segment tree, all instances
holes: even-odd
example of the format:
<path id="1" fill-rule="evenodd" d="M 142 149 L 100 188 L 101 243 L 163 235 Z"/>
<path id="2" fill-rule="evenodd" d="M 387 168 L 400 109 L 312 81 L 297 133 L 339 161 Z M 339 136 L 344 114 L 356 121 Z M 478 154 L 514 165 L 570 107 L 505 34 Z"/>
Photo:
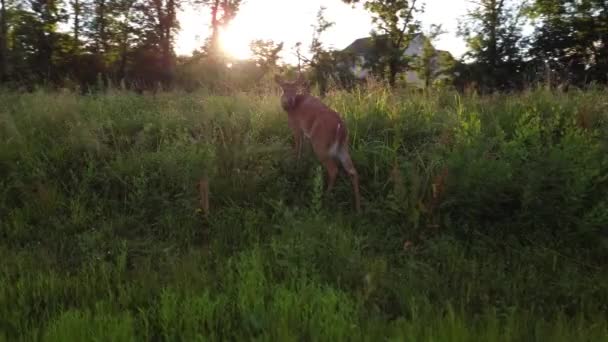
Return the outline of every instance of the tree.
<path id="1" fill-rule="evenodd" d="M 430 88 L 433 83 L 439 76 L 444 75 L 452 69 L 454 62 L 449 53 L 442 53 L 436 50 L 432 45 L 432 41 L 445 32 L 442 29 L 441 25 L 432 25 L 430 30 L 423 38 L 422 55 L 413 63 L 420 79 L 424 80 L 425 89 Z"/>
<path id="2" fill-rule="evenodd" d="M 128 56 L 129 56 L 130 49 L 134 44 L 133 37 L 136 32 L 136 30 L 133 25 L 133 14 L 137 0 L 120 0 L 117 4 L 118 11 L 123 14 L 123 15 L 116 20 L 116 29 L 118 36 L 119 61 L 118 72 L 117 76 L 119 80 L 124 81 L 126 76 Z"/>
<path id="3" fill-rule="evenodd" d="M 134 8 L 137 13 L 136 24 L 135 26 L 139 27 L 138 38 L 138 45 L 135 50 L 135 58 L 141 58 L 140 63 L 146 63 L 136 65 L 136 70 L 134 71 L 142 81 L 157 83 L 161 82 L 165 87 L 170 85 L 174 76 L 175 60 L 175 55 L 173 46 L 175 34 L 179 28 L 179 24 L 176 14 L 181 5 L 180 0 L 154 0 L 150 1 L 138 0 Z"/>
<path id="4" fill-rule="evenodd" d="M 52 0 L 30 0 L 17 3 L 16 8 L 13 12 L 11 38 L 12 51 L 11 56 L 12 65 L 16 67 L 15 73 L 22 79 L 34 79 L 38 82 L 49 80 L 56 82 L 60 76 L 57 69 L 57 59 L 60 48 L 60 42 L 64 36 L 57 31 L 58 25 L 66 20 L 67 16 L 60 6 L 60 1 Z"/>
<path id="5" fill-rule="evenodd" d="M 240 7 L 242 0 L 194 0 L 194 3 L 208 7 L 209 7 L 211 14 L 211 24 L 210 22 L 211 33 L 204 47 L 203 48 L 208 56 L 211 56 L 215 59 L 221 55 L 221 50 L 219 42 L 219 33 L 221 28 L 227 26 L 235 17 Z"/>
<path id="6" fill-rule="evenodd" d="M 112 19 L 112 7 L 110 1 L 112 0 L 93 0 L 94 16 L 90 24 L 90 37 L 92 40 L 93 44 L 92 48 L 95 53 L 101 56 L 109 52 L 109 45 L 108 38 L 109 34 L 108 30 Z"/>
<path id="7" fill-rule="evenodd" d="M 414 18 L 416 14 L 423 12 L 423 8 L 418 6 L 417 0 L 342 0 L 346 3 L 352 4 L 356 3 L 363 2 L 365 8 L 373 14 L 372 20 L 375 25 L 375 29 L 372 33 L 372 37 L 376 40 L 376 48 L 381 51 L 381 54 L 375 63 L 379 64 L 380 70 L 388 70 L 388 79 L 391 86 L 395 86 L 397 74 L 406 70 L 410 67 L 411 60 L 404 55 L 405 51 L 414 35 L 420 28 L 420 22 Z"/>
<path id="8" fill-rule="evenodd" d="M 0 0 L 0 57 L 0 82 L 6 81 L 8 77 L 8 58 L 7 35 L 8 37 L 7 1 L 5 0 Z"/>
<path id="9" fill-rule="evenodd" d="M 161 54 L 161 64 L 164 70 L 171 73 L 174 66 L 174 60 L 173 41 L 174 37 L 173 32 L 179 28 L 179 24 L 176 19 L 176 14 L 178 3 L 174 0 L 168 0 L 164 1 L 160 0 L 153 0 L 153 4 L 155 9 L 158 20 L 158 27 L 157 32 L 159 36 L 159 42 Z"/>
<path id="10" fill-rule="evenodd" d="M 6 16 L 7 12 L 6 7 L 6 0 L 0 0 L 0 6 L 3 6 L 0 9 L 0 82 L 4 82 L 8 74 L 8 66 L 7 68 L 8 60 L 8 49 L 6 45 L 6 39 L 8 28 Z"/>
<path id="11" fill-rule="evenodd" d="M 274 69 L 279 59 L 279 54 L 282 50 L 284 45 L 283 42 L 277 43 L 271 40 L 255 40 L 250 43 L 250 48 L 256 65 L 262 69 L 262 74 L 266 74 L 270 70 Z"/>
<path id="12" fill-rule="evenodd" d="M 85 14 L 83 25 L 84 31 L 82 35 L 83 44 L 82 48 L 86 51 L 86 54 L 77 58 L 82 63 L 92 63 L 90 72 L 81 71 L 81 80 L 88 85 L 101 81 L 100 86 L 106 87 L 112 75 L 112 67 L 116 59 L 115 41 L 116 35 L 113 29 L 115 27 L 114 22 L 115 18 L 120 15 L 115 6 L 117 0 L 88 0 L 80 5 L 80 15 Z"/>
<path id="13" fill-rule="evenodd" d="M 173 39 L 179 26 L 176 15 L 182 0 L 0 0 L 0 68 L 0 80 L 30 87 L 43 82 L 49 85 L 71 86 L 75 80 L 84 92 L 97 83 L 101 74 L 104 85 L 111 80 L 124 80 L 127 86 L 137 83 L 151 85 L 159 82 L 170 83 L 174 65 Z M 9 65 L 12 72 L 8 75 Z"/>
<path id="14" fill-rule="evenodd" d="M 86 18 L 82 18 L 86 15 L 86 7 L 87 3 L 82 0 L 70 0 L 69 3 L 71 9 L 72 23 L 72 27 L 73 41 L 71 53 L 74 55 L 78 53 L 82 46 L 81 39 L 81 33 L 83 29 L 83 24 L 86 20 Z"/>
<path id="15" fill-rule="evenodd" d="M 475 78 L 479 78 L 480 83 L 491 89 L 510 87 L 517 81 L 521 71 L 522 63 L 522 53 L 521 53 L 523 14 L 522 10 L 524 3 L 517 0 L 478 0 L 475 8 L 469 11 L 465 17 L 460 20 L 458 34 L 465 38 L 469 51 L 465 54 L 465 58 L 470 58 L 476 63 L 473 65 Z"/>
<path id="16" fill-rule="evenodd" d="M 557 74 L 561 76 L 561 82 L 569 82 L 577 84 L 582 84 L 592 81 L 604 83 L 608 82 L 608 2 L 604 0 L 535 0 L 527 9 L 528 16 L 536 23 L 535 30 L 530 43 L 530 58 L 535 65 L 544 67 L 550 75 Z M 553 80 L 546 80 L 549 84 Z"/>
<path id="17" fill-rule="evenodd" d="M 335 64 L 331 52 L 326 50 L 321 40 L 323 33 L 333 26 L 335 25 L 335 23 L 327 20 L 324 14 L 326 7 L 321 6 L 317 12 L 316 23 L 313 27 L 313 36 L 309 50 L 312 55 L 309 63 L 312 68 L 314 81 L 318 85 L 320 96 L 324 97 L 327 91 L 328 85 L 328 79 L 332 72 Z"/>

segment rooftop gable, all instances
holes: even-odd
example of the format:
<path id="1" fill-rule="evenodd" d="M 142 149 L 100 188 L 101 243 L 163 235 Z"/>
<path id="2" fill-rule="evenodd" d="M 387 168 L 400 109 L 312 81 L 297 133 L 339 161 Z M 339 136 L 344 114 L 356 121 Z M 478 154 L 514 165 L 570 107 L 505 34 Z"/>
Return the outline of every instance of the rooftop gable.
<path id="1" fill-rule="evenodd" d="M 375 37 L 365 37 L 357 39 L 354 41 L 344 49 L 341 51 L 360 55 L 367 55 L 372 54 L 378 45 L 382 46 L 383 44 L 387 44 L 387 35 L 379 35 Z M 416 33 L 412 39 L 412 40 L 417 38 L 423 35 L 422 33 Z"/>

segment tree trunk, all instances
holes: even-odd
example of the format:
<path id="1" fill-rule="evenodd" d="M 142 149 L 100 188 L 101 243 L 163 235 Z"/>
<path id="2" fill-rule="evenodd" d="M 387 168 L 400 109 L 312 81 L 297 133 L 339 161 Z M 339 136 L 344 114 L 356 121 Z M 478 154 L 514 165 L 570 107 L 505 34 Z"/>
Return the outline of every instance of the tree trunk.
<path id="1" fill-rule="evenodd" d="M 395 61 L 391 61 L 389 65 L 389 84 L 391 88 L 395 86 L 398 72 L 398 67 L 396 62 Z"/>
<path id="2" fill-rule="evenodd" d="M 496 43 L 497 35 L 498 15 L 495 1 L 492 1 L 491 4 L 492 8 L 491 9 L 491 20 L 489 36 L 488 49 L 489 64 L 493 69 L 496 65 L 496 58 L 497 48 Z"/>
<path id="3" fill-rule="evenodd" d="M 81 27 L 80 23 L 81 5 L 79 0 L 74 0 L 72 3 L 73 10 L 74 12 L 73 35 L 74 40 L 73 53 L 75 53 L 79 50 L 80 44 L 79 40 L 80 36 L 80 31 Z"/>
<path id="4" fill-rule="evenodd" d="M 174 28 L 176 20 L 176 4 L 174 0 L 167 0 L 163 8 L 162 3 L 158 1 L 158 11 L 160 27 L 160 42 L 161 64 L 163 69 L 162 82 L 165 87 L 169 87 L 173 77 L 173 61 L 172 38 L 172 29 Z"/>
<path id="5" fill-rule="evenodd" d="M 98 58 L 98 62 L 101 67 L 100 75 L 103 88 L 106 88 L 108 85 L 107 74 L 106 55 L 108 52 L 108 48 L 106 32 L 107 28 L 106 17 L 107 13 L 106 2 L 105 0 L 99 0 L 97 7 L 97 19 L 96 27 L 98 36 L 95 43 L 95 52 Z"/>
<path id="6" fill-rule="evenodd" d="M 8 61 L 7 36 L 7 13 L 5 0 L 0 0 L 0 4 L 2 7 L 0 10 L 0 82 L 6 81 L 8 77 Z"/>
<path id="7" fill-rule="evenodd" d="M 123 37 L 123 41 L 121 43 L 120 61 L 118 73 L 118 78 L 120 82 L 124 81 L 124 80 L 126 76 L 127 56 L 128 52 L 128 40 L 126 32 Z"/>
<path id="8" fill-rule="evenodd" d="M 210 44 L 211 53 L 215 58 L 219 52 L 219 26 L 218 13 L 220 5 L 220 0 L 215 0 L 212 6 L 211 11 L 211 21 L 212 31 L 211 35 Z"/>
<path id="9" fill-rule="evenodd" d="M 135 4 L 135 0 L 131 0 L 125 3 L 125 8 L 121 9 L 124 11 L 124 20 L 120 26 L 120 59 L 118 73 L 118 79 L 121 83 L 125 81 L 127 64 L 128 59 L 129 45 L 129 32 L 133 7 Z"/>
<path id="10" fill-rule="evenodd" d="M 41 18 L 42 29 L 37 30 L 37 50 L 35 60 L 38 75 L 41 81 L 47 80 L 53 82 L 58 81 L 56 77 L 57 76 L 53 61 L 53 56 L 56 51 L 57 38 L 55 26 L 53 25 L 57 23 L 57 2 L 54 0 L 46 0 L 48 1 L 30 2 L 31 9 Z"/>
<path id="11" fill-rule="evenodd" d="M 163 70 L 163 82 L 165 86 L 169 86 L 171 82 L 172 76 L 172 64 L 171 41 L 170 34 L 171 29 L 168 25 L 164 30 L 163 38 L 161 44 L 161 54 Z"/>
<path id="12" fill-rule="evenodd" d="M 488 54 L 488 61 L 490 68 L 490 74 L 488 75 L 490 78 L 489 86 L 492 88 L 496 87 L 498 80 L 496 75 L 496 71 L 499 65 L 498 52 L 498 33 L 497 31 L 500 25 L 501 14 L 503 10 L 504 0 L 490 0 L 490 24 L 489 31 Z"/>
<path id="13" fill-rule="evenodd" d="M 107 53 L 107 48 L 106 25 L 106 5 L 105 0 L 100 0 L 99 3 L 99 14 L 98 12 L 99 18 L 98 16 L 99 24 L 98 22 L 99 28 L 99 38 L 100 40 L 98 49 L 102 49 L 104 54 Z"/>

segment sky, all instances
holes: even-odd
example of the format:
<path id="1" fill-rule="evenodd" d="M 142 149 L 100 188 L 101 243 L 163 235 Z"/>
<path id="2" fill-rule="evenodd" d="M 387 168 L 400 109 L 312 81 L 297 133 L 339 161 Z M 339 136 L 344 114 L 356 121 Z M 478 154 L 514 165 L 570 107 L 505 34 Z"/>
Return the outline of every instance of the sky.
<path id="1" fill-rule="evenodd" d="M 244 0 L 239 12 L 221 37 L 222 46 L 232 56 L 238 58 L 247 58 L 249 54 L 249 42 L 254 39 L 271 39 L 277 42 L 284 41 L 284 49 L 281 55 L 285 62 L 292 63 L 296 60 L 293 47 L 298 42 L 302 42 L 304 49 L 310 44 L 313 30 L 312 26 L 316 21 L 316 14 L 321 6 L 326 7 L 325 16 L 327 20 L 335 22 L 334 26 L 324 33 L 322 40 L 326 46 L 336 49 L 343 49 L 356 39 L 369 36 L 370 31 L 373 27 L 370 14 L 360 5 L 353 7 L 344 3 L 340 0 Z M 457 19 L 465 14 L 470 5 L 469 0 L 426 0 L 425 12 L 419 17 L 423 25 L 423 30 L 427 30 L 431 24 L 442 24 L 447 33 L 441 36 L 433 43 L 436 48 L 449 51 L 457 58 L 465 52 L 466 46 L 462 38 L 456 36 Z M 208 34 L 209 16 L 207 8 L 199 8 L 185 7 L 179 14 L 181 29 L 176 40 L 176 52 L 181 55 L 189 55 L 196 48 L 200 46 Z"/>

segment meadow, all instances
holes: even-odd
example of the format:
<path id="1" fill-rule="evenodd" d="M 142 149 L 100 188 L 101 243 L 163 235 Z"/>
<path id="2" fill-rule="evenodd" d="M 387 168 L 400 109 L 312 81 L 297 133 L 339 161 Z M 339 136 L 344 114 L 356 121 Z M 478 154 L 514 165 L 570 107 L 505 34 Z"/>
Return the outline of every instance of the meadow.
<path id="1" fill-rule="evenodd" d="M 39 91 L 23 94 L 0 91 L 0 341 L 245 341 L 608 341 L 608 93 L 602 89 L 577 90 L 561 93 L 540 89 L 513 94 L 479 96 L 451 93 L 393 93 L 380 86 L 348 92 L 332 91 L 325 101 L 343 114 L 349 129 L 352 158 L 361 176 L 362 214 L 355 214 L 349 178 L 341 171 L 333 193 L 324 195 L 324 173 L 307 144 L 301 162 L 294 160 L 293 141 L 276 91 L 223 94 L 169 92 L 144 96 L 116 90 L 85 96 L 64 92 Z M 210 214 L 205 217 L 198 208 L 197 182 L 203 176 L 210 181 Z"/>

